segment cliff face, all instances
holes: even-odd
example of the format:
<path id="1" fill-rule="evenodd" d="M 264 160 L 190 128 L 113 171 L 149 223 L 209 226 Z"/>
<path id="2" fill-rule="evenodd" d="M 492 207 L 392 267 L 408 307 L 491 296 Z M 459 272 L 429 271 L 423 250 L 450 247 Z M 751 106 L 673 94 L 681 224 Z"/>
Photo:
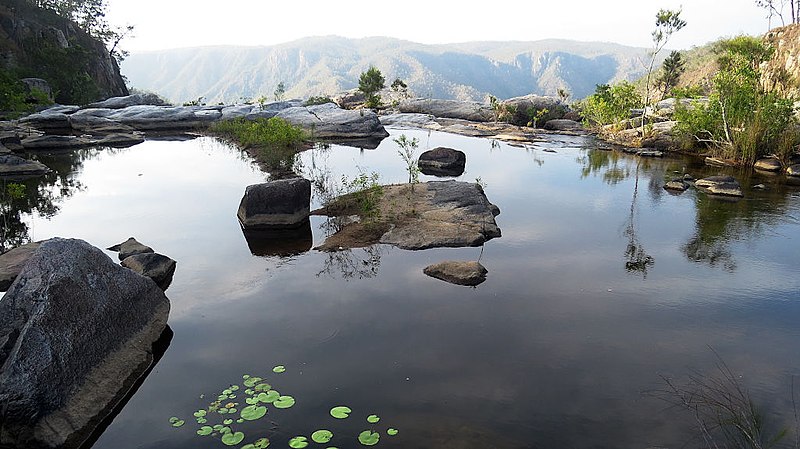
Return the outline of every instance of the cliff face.
<path id="1" fill-rule="evenodd" d="M 795 98 L 800 98 L 800 25 L 796 24 L 770 30 L 763 38 L 773 47 L 775 52 L 773 58 L 762 66 L 762 81 L 767 88 L 779 91 Z"/>
<path id="2" fill-rule="evenodd" d="M 12 70 L 23 77 L 42 78 L 49 82 L 56 93 L 56 100 L 65 103 L 89 102 L 114 96 L 128 95 L 128 91 L 115 59 L 110 56 L 103 43 L 93 38 L 74 23 L 51 12 L 34 7 L 23 0 L 9 0 L 0 4 L 0 67 Z"/>

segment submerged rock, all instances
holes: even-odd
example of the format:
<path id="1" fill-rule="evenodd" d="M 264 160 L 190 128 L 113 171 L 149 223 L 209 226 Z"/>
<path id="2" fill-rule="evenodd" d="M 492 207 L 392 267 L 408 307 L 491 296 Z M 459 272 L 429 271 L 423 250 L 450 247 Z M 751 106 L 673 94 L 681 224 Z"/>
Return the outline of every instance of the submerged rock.
<path id="1" fill-rule="evenodd" d="M 483 265 L 476 261 L 447 261 L 431 265 L 423 269 L 423 273 L 427 275 L 456 285 L 473 286 L 477 286 L 485 281 L 488 271 Z"/>
<path id="2" fill-rule="evenodd" d="M 311 182 L 303 178 L 292 178 L 248 186 L 240 203 L 237 215 L 243 228 L 248 229 L 277 229 L 296 228 L 302 225 L 309 217 L 310 213 Z"/>
<path id="3" fill-rule="evenodd" d="M 108 248 L 107 249 L 111 251 L 118 252 L 118 256 L 121 261 L 133 255 L 140 254 L 152 253 L 155 251 L 150 247 L 145 245 L 137 241 L 133 236 L 126 240 L 126 241 Z"/>
<path id="4" fill-rule="evenodd" d="M 121 265 L 153 280 L 162 290 L 166 290 L 171 284 L 176 267 L 176 261 L 162 254 L 152 253 L 146 253 L 134 254 L 122 260 Z"/>
<path id="5" fill-rule="evenodd" d="M 33 176 L 43 175 L 51 171 L 47 166 L 37 161 L 28 160 L 12 154 L 2 154 L 0 157 L 0 177 Z"/>
<path id="6" fill-rule="evenodd" d="M 753 168 L 760 170 L 773 172 L 777 172 L 782 169 L 782 165 L 780 161 L 774 158 L 764 158 L 756 161 Z"/>
<path id="7" fill-rule="evenodd" d="M 664 189 L 678 192 L 682 192 L 688 189 L 690 185 L 681 179 L 675 179 L 668 182 L 664 185 Z"/>
<path id="8" fill-rule="evenodd" d="M 695 186 L 702 189 L 708 193 L 714 195 L 718 195 L 736 197 L 742 197 L 743 195 L 740 185 L 732 176 L 712 176 L 695 181 Z"/>
<path id="9" fill-rule="evenodd" d="M 12 249 L 0 255 L 0 291 L 6 291 L 17 277 L 22 269 L 41 244 L 37 242 L 33 242 Z"/>
<path id="10" fill-rule="evenodd" d="M 462 151 L 444 147 L 438 147 L 431 150 L 426 151 L 421 154 L 418 161 L 418 167 L 423 174 L 434 176 L 449 176 L 456 177 L 462 175 L 464 171 L 466 162 L 466 154 Z"/>
<path id="11" fill-rule="evenodd" d="M 98 426 L 154 362 L 153 345 L 165 329 L 170 306 L 165 294 L 150 280 L 116 264 L 100 250 L 83 241 L 58 239 L 46 240 L 30 259 L 0 303 L 0 402 L 3 406 L 3 424 L 0 430 L 0 447 L 45 448 L 78 447 Z"/>

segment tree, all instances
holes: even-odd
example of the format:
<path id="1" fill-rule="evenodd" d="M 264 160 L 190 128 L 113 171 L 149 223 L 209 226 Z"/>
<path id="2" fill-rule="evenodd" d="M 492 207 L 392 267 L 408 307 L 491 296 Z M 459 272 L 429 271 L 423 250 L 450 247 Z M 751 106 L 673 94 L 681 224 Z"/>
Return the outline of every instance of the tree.
<path id="1" fill-rule="evenodd" d="M 647 112 L 650 102 L 650 96 L 651 78 L 657 55 L 666 45 L 671 35 L 680 30 L 686 26 L 686 22 L 680 18 L 681 10 L 674 11 L 672 10 L 660 9 L 656 15 L 656 26 L 652 34 L 653 43 L 654 45 L 647 74 L 645 86 L 644 111 L 642 115 L 641 128 L 642 135 L 644 135 L 644 128 L 646 120 Z"/>
<path id="2" fill-rule="evenodd" d="M 385 79 L 381 72 L 373 66 L 372 66 L 366 71 L 361 73 L 359 80 L 359 90 L 364 93 L 367 99 L 366 103 L 368 107 L 378 107 L 380 104 L 380 96 L 376 93 L 385 87 Z"/>
<path id="3" fill-rule="evenodd" d="M 783 14 L 784 9 L 787 3 L 790 7 L 791 21 L 790 23 L 800 23 L 800 0 L 755 0 L 756 6 L 766 9 L 768 13 L 767 17 L 769 29 L 772 27 L 772 18 L 776 16 L 781 19 L 781 26 L 785 25 L 785 22 Z"/>
<path id="4" fill-rule="evenodd" d="M 284 96 L 286 92 L 286 88 L 284 82 L 279 82 L 274 92 L 274 97 L 275 101 L 283 101 Z"/>
<path id="5" fill-rule="evenodd" d="M 392 82 L 391 87 L 395 92 L 404 92 L 407 88 L 407 84 L 399 78 L 397 78 Z"/>
<path id="6" fill-rule="evenodd" d="M 677 87 L 678 82 L 685 69 L 685 63 L 680 52 L 673 50 L 665 60 L 662 66 L 662 73 L 655 81 L 655 85 L 661 91 L 663 99 L 664 98 L 668 97 L 674 87 Z"/>

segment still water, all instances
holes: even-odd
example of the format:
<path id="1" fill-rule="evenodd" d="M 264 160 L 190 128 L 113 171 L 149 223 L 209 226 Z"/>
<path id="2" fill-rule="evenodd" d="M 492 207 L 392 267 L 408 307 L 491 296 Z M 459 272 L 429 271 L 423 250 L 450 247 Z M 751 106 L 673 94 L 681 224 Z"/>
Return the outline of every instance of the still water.
<path id="1" fill-rule="evenodd" d="M 717 352 L 764 411 L 769 428 L 793 427 L 791 389 L 793 377 L 800 374 L 800 256 L 800 188 L 786 186 L 780 178 L 736 173 L 747 195 L 739 202 L 715 199 L 693 190 L 674 196 L 661 188 L 665 180 L 688 172 L 697 177 L 720 173 L 688 159 L 643 160 L 599 149 L 590 137 L 551 136 L 524 149 L 486 140 L 439 133 L 391 130 L 420 140 L 421 150 L 445 145 L 467 152 L 467 169 L 461 180 L 484 183 L 488 199 L 502 209 L 497 221 L 504 235 L 481 248 L 439 249 L 411 252 L 381 246 L 329 254 L 312 251 L 291 255 L 252 254 L 236 220 L 236 210 L 245 186 L 269 178 L 236 150 L 209 138 L 175 142 L 152 141 L 124 150 L 95 150 L 39 158 L 62 168 L 43 184 L 27 183 L 39 203 L 24 207 L 20 234 L 38 240 L 56 236 L 81 238 L 103 248 L 132 237 L 179 261 L 168 295 L 172 303 L 169 325 L 175 333 L 165 355 L 93 448 L 223 448 L 221 440 L 198 436 L 193 412 L 208 405 L 225 387 L 242 383 L 242 374 L 264 376 L 276 390 L 297 400 L 289 410 L 270 409 L 265 419 L 231 426 L 248 434 L 239 446 L 269 436 L 273 447 L 287 447 L 290 438 L 326 428 L 335 434 L 329 444 L 309 447 L 360 447 L 356 438 L 365 428 L 379 431 L 381 448 L 609 448 L 698 447 L 702 444 L 689 415 L 651 394 L 664 387 L 664 377 L 683 383 L 690 374 L 716 374 Z M 382 183 L 404 182 L 408 177 L 391 137 L 373 151 L 335 145 L 302 153 L 299 164 L 304 175 L 334 180 L 378 171 Z M 488 280 L 476 288 L 454 286 L 423 275 L 424 266 L 449 259 L 478 260 L 489 270 Z M 325 218 L 311 219 L 314 246 L 325 240 Z M 327 412 L 338 404 L 352 408 L 351 418 L 336 421 Z M 171 416 L 187 420 L 182 428 L 170 427 Z M 382 420 L 370 425 L 364 419 L 374 412 Z M 400 430 L 396 437 L 385 434 L 388 427 Z M 285 373 L 272 373 L 276 365 L 285 365 Z"/>

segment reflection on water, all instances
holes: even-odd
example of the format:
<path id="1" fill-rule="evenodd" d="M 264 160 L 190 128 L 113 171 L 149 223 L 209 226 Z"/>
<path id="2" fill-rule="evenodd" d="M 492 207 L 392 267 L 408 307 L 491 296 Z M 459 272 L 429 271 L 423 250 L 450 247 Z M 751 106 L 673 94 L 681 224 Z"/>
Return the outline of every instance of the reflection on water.
<path id="1" fill-rule="evenodd" d="M 298 255 L 311 250 L 313 244 L 313 240 L 310 221 L 307 220 L 297 227 L 292 229 L 267 230 L 247 229 L 242 228 L 242 232 L 249 248 L 251 253 L 255 256 L 262 256 L 266 257 L 277 256 L 289 256 Z"/>
<path id="2" fill-rule="evenodd" d="M 597 149 L 590 137 L 553 136 L 524 148 L 470 137 L 402 130 L 421 141 L 421 150 L 445 145 L 468 154 L 463 181 L 482 180 L 488 197 L 503 212 L 496 218 L 504 236 L 486 243 L 480 262 L 492 273 L 480 289 L 467 289 L 426 277 L 421 269 L 444 260 L 475 260 L 478 248 L 403 251 L 382 246 L 331 253 L 313 251 L 340 223 L 317 217 L 290 239 L 243 235 L 235 214 L 245 186 L 267 179 L 241 153 L 207 138 L 185 142 L 147 142 L 119 153 L 101 151 L 64 172 L 71 194 L 61 197 L 61 181 L 43 185 L 41 195 L 59 208 L 47 217 L 20 210 L 32 240 L 58 235 L 81 237 L 102 248 L 132 236 L 179 261 L 169 295 L 172 302 L 170 325 L 175 333 L 169 351 L 97 442 L 95 448 L 220 448 L 220 442 L 199 438 L 192 428 L 177 431 L 168 425 L 170 416 L 189 417 L 203 401 L 197 398 L 246 373 L 269 373 L 276 364 L 288 369 L 270 381 L 295 395 L 298 404 L 277 416 L 269 429 L 243 427 L 247 432 L 267 431 L 275 447 L 325 424 L 332 404 L 347 404 L 361 417 L 335 424 L 347 442 L 366 428 L 362 415 L 374 413 L 401 431 L 397 437 L 381 436 L 379 448 L 482 447 L 556 447 L 593 448 L 694 446 L 691 420 L 641 393 L 661 386 L 661 375 L 674 378 L 715 369 L 711 345 L 742 380 L 771 423 L 791 423 L 790 379 L 800 371 L 795 351 L 800 338 L 796 248 L 800 227 L 800 191 L 772 177 L 734 173 L 745 189 L 745 199 L 728 203 L 691 189 L 679 195 L 665 194 L 663 182 L 686 173 L 698 178 L 726 171 L 681 158 L 650 160 Z M 408 178 L 391 137 L 370 151 L 331 144 L 299 155 L 305 175 L 314 181 L 313 208 L 338 189 L 339 180 L 377 171 L 381 183 L 401 183 Z M 753 184 L 766 184 L 767 190 L 752 190 Z"/>

